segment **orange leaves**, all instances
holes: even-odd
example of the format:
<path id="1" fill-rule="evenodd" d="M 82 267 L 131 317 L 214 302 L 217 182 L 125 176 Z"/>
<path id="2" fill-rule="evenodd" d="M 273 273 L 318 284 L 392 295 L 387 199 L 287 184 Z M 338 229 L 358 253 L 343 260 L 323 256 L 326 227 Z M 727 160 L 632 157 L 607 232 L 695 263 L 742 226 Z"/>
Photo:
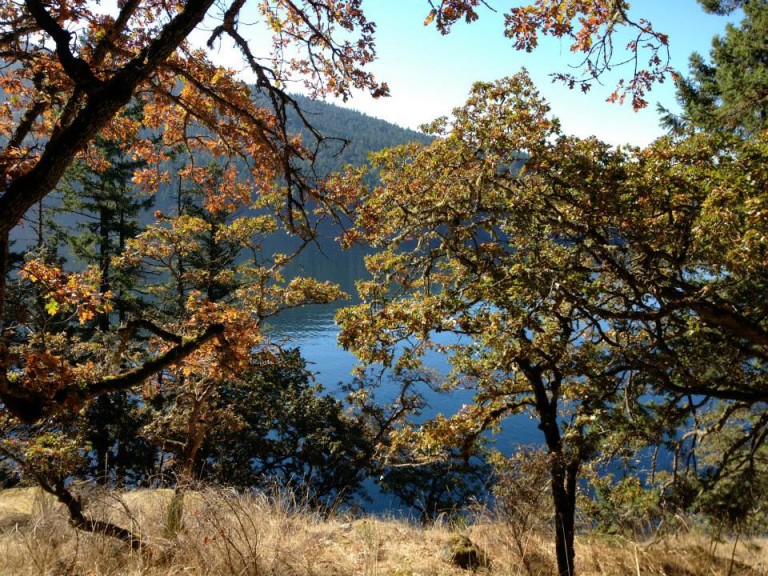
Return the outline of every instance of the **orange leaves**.
<path id="1" fill-rule="evenodd" d="M 655 30 L 649 21 L 641 19 L 635 22 L 628 17 L 629 3 L 624 0 L 537 0 L 529 4 L 511 9 L 505 16 L 505 35 L 512 40 L 516 49 L 530 52 L 537 47 L 540 35 L 571 39 L 570 51 L 584 55 L 579 67 L 583 70 L 580 74 L 557 72 L 552 76 L 572 88 L 577 86 L 584 92 L 589 91 L 594 81 L 617 64 L 633 64 L 632 76 L 620 80 L 615 90 L 607 100 L 611 102 L 623 102 L 626 96 L 631 96 L 634 110 L 648 106 L 644 96 L 654 83 L 661 82 L 673 71 L 669 65 L 668 36 Z M 629 56 L 619 58 L 619 62 L 614 61 L 614 35 L 618 27 L 623 26 L 636 36 L 626 47 Z"/>
<path id="2" fill-rule="evenodd" d="M 287 308 L 310 304 L 324 304 L 336 301 L 348 297 L 338 286 L 329 282 L 323 282 L 310 278 L 298 277 L 291 280 L 285 287 L 280 289 L 280 296 L 283 302 L 283 306 Z"/>
<path id="3" fill-rule="evenodd" d="M 26 354 L 23 365 L 24 367 L 23 374 L 17 383 L 24 388 L 51 397 L 57 389 L 63 388 L 71 384 L 74 379 L 72 370 L 68 361 L 64 357 L 45 352 L 30 351 Z"/>
<path id="4" fill-rule="evenodd" d="M 46 328 L 31 336 L 19 329 L 24 348 L 39 347 L 45 355 L 28 359 L 30 374 L 44 389 L 52 385 L 54 376 L 64 383 L 80 378 L 76 369 L 67 370 L 54 359 L 66 356 L 87 374 L 116 367 L 89 364 L 96 352 L 51 352 L 48 316 L 70 328 L 70 320 L 85 323 L 99 315 L 99 339 L 112 332 L 110 292 L 98 292 L 128 266 L 146 279 L 132 296 L 142 303 L 141 310 L 120 308 L 120 319 L 145 313 L 137 322 L 157 322 L 153 343 L 148 349 L 145 337 L 128 345 L 136 329 L 120 328 L 121 348 L 133 346 L 128 377 L 119 380 L 125 389 L 152 372 L 166 370 L 170 359 L 152 356 L 158 350 L 171 351 L 186 376 L 208 376 L 225 364 L 236 368 L 261 341 L 258 323 L 285 308 L 342 297 L 338 288 L 304 279 L 286 283 L 279 275 L 285 260 L 262 255 L 260 241 L 277 227 L 275 204 L 283 206 L 287 195 L 319 198 L 297 166 L 311 158 L 299 139 L 286 133 L 284 112 L 294 102 L 283 90 L 291 81 L 306 80 L 316 94 L 331 93 L 346 96 L 357 87 L 381 96 L 388 90 L 363 68 L 374 59 L 374 25 L 365 18 L 360 0 L 298 1 L 257 1 L 261 15 L 240 3 L 137 1 L 101 4 L 84 0 L 40 2 L 0 2 L 0 51 L 4 56 L 0 89 L 6 97 L 0 108 L 0 132 L 6 137 L 0 151 L 4 235 L 18 222 L 26 210 L 47 195 L 74 161 L 97 173 L 109 170 L 111 157 L 92 145 L 99 139 L 110 141 L 134 160 L 133 184 L 152 194 L 178 176 L 180 193 L 195 197 L 187 204 L 180 199 L 179 218 L 160 217 L 145 232 L 127 241 L 127 251 L 102 264 L 102 279 L 95 270 L 72 274 L 32 259 L 21 269 L 22 280 L 33 284 L 47 311 L 39 317 Z M 214 65 L 206 48 L 194 49 L 186 36 L 202 21 L 223 23 L 212 33 L 211 46 L 219 36 L 233 41 L 257 79 L 260 94 L 255 94 L 236 74 L 242 62 L 226 67 Z M 249 22 L 265 24 L 276 33 L 274 66 L 269 65 L 269 54 L 253 53 L 239 31 L 241 7 Z M 190 346 L 181 351 L 175 334 L 192 339 L 203 333 L 200 349 Z M 31 421 L 56 410 L 51 402 L 39 411 L 28 411 L 23 417 Z M 227 325 L 226 333 L 214 342 L 219 322 Z M 237 219 L 237 210 L 261 215 Z M 36 178 L 18 179 L 36 168 Z M 79 390 L 72 386 L 66 398 L 78 396 Z M 274 185 L 283 174 L 285 188 Z M 194 348 L 187 362 L 179 358 Z M 21 395 L 33 406 L 37 398 Z"/>
<path id="5" fill-rule="evenodd" d="M 476 8 L 481 4 L 481 0 L 441 0 L 438 6 L 432 9 L 429 13 L 424 22 L 424 26 L 429 26 L 432 22 L 436 22 L 436 27 L 441 34 L 445 34 L 449 33 L 451 28 L 454 23 L 462 19 L 466 22 L 470 23 L 478 19 Z"/>
<path id="6" fill-rule="evenodd" d="M 200 293 L 192 292 L 187 299 L 187 317 L 181 328 L 182 332 L 194 335 L 200 332 L 200 327 L 221 324 L 225 326 L 224 336 L 201 347 L 178 364 L 178 368 L 188 378 L 192 376 L 198 381 L 207 380 L 214 383 L 224 378 L 237 378 L 241 372 L 248 364 L 254 350 L 264 344 L 264 338 L 257 323 L 248 311 L 236 306 L 212 302 L 201 297 Z"/>
<path id="7" fill-rule="evenodd" d="M 241 177 L 235 165 L 229 165 L 223 168 L 211 165 L 205 166 L 198 166 L 190 165 L 178 171 L 178 177 L 193 183 L 201 192 L 205 209 L 212 213 L 232 213 L 241 208 L 247 207 L 252 201 L 253 188 Z"/>
<path id="8" fill-rule="evenodd" d="M 95 268 L 90 268 L 83 272 L 66 274 L 58 267 L 49 265 L 39 260 L 28 260 L 20 270 L 21 277 L 42 288 L 46 303 L 46 311 L 52 316 L 56 314 L 73 311 L 81 325 L 92 319 L 96 314 L 107 313 L 112 309 L 111 292 L 100 293 L 98 287 L 99 273 Z"/>
<path id="9" fill-rule="evenodd" d="M 531 51 L 538 44 L 538 34 L 551 35 L 557 38 L 567 37 L 572 39 L 571 50 L 575 52 L 589 52 L 595 39 L 599 39 L 604 32 L 610 32 L 610 27 L 622 18 L 622 13 L 629 8 L 624 1 L 604 0 L 537 0 L 530 4 L 512 9 L 505 17 L 506 35 L 514 40 L 514 47 L 520 50 Z M 580 23 L 578 29 L 573 25 L 576 20 Z"/>

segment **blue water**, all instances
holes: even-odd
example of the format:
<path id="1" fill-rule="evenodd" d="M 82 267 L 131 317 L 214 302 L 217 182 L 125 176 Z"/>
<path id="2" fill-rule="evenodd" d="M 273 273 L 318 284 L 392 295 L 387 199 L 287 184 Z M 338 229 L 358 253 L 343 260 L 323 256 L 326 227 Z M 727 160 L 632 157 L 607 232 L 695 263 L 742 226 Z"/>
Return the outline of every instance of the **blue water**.
<path id="1" fill-rule="evenodd" d="M 334 322 L 335 313 L 341 307 L 355 303 L 355 281 L 367 277 L 362 252 L 345 252 L 332 245 L 325 244 L 322 249 L 309 247 L 293 264 L 289 274 L 303 274 L 322 280 L 336 283 L 352 297 L 349 301 L 320 306 L 309 306 L 298 309 L 286 311 L 271 321 L 271 328 L 273 336 L 291 346 L 299 347 L 318 383 L 322 384 L 327 391 L 336 394 L 340 392 L 341 385 L 352 381 L 352 371 L 357 363 L 355 356 L 341 348 L 336 341 L 340 329 Z M 495 448 L 508 454 L 521 445 L 540 445 L 543 439 L 535 421 L 523 414 L 504 421 L 499 432 L 490 440 L 495 441 Z M 472 390 L 455 390 L 449 393 L 439 393 L 425 387 L 423 393 L 429 405 L 421 414 L 420 421 L 438 414 L 449 416 L 455 413 L 464 405 L 472 402 L 474 394 Z M 427 366 L 441 374 L 447 373 L 449 368 L 447 358 L 435 353 L 426 357 Z M 379 393 L 382 399 L 395 393 L 395 384 L 387 391 L 386 381 Z M 450 343 L 444 339 L 452 337 L 441 333 L 442 343 Z"/>

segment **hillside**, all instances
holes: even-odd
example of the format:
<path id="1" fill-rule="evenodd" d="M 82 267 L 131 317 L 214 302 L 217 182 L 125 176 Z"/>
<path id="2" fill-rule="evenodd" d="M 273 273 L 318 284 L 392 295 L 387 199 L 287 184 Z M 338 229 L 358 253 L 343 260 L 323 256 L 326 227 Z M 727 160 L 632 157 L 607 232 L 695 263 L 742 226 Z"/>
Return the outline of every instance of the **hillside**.
<path id="1" fill-rule="evenodd" d="M 428 143 L 432 138 L 421 133 L 398 126 L 362 113 L 325 102 L 314 100 L 298 95 L 294 95 L 307 120 L 324 136 L 329 139 L 320 155 L 316 168 L 319 174 L 324 175 L 339 169 L 345 165 L 361 165 L 367 162 L 368 153 L 414 141 Z M 289 129 L 293 132 L 300 132 L 307 141 L 311 141 L 310 133 L 300 122 L 294 111 L 289 116 Z M 347 140 L 346 145 L 332 139 Z"/>
<path id="2" fill-rule="evenodd" d="M 80 533 L 67 524 L 61 505 L 32 488 L 0 491 L 0 574 L 17 576 L 77 574 L 87 576 L 114 574 L 168 576 L 175 573 L 207 576 L 274 574 L 289 576 L 446 576 L 476 573 L 546 575 L 553 574 L 554 557 L 547 536 L 532 529 L 517 533 L 514 525 L 480 513 L 465 525 L 438 523 L 426 527 L 402 520 L 370 517 L 334 516 L 323 518 L 305 511 L 296 499 L 283 494 L 274 499 L 264 495 L 236 495 L 227 490 L 189 493 L 183 530 L 171 539 L 164 535 L 163 515 L 172 494 L 172 490 L 143 490 L 126 493 L 90 493 L 91 509 L 101 518 L 127 523 L 128 517 L 145 542 L 140 552 L 105 536 Z M 768 562 L 764 540 L 716 541 L 688 531 L 641 542 L 618 536 L 582 535 L 576 539 L 578 573 L 584 575 L 668 574 L 681 576 L 764 575 Z M 460 551 L 474 545 L 481 558 L 473 570 L 460 568 Z"/>

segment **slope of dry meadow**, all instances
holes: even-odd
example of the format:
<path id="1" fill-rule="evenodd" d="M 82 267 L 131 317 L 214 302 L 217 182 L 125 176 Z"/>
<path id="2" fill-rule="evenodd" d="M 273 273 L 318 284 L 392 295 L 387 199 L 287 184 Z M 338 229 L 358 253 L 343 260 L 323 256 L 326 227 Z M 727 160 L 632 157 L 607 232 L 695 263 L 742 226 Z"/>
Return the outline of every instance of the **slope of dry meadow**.
<path id="1" fill-rule="evenodd" d="M 50 497 L 31 487 L 0 491 L 0 575 L 165 575 L 396 576 L 445 576 L 472 572 L 504 575 L 553 574 L 553 549 L 546 537 L 531 531 L 518 538 L 510 526 L 480 515 L 469 525 L 458 527 L 440 523 L 426 527 L 400 520 L 373 517 L 355 518 L 341 515 L 325 519 L 312 514 L 290 499 L 239 495 L 219 489 L 187 494 L 183 529 L 173 538 L 164 536 L 164 515 L 173 493 L 169 490 L 139 490 L 125 493 L 95 492 L 88 497 L 88 509 L 94 518 L 109 519 L 124 526 L 132 526 L 145 544 L 136 552 L 125 544 L 102 535 L 79 532 L 69 526 L 64 509 Z M 577 542 L 577 569 L 582 575 L 665 574 L 669 576 L 754 575 L 768 574 L 768 540 L 720 541 L 687 533 L 647 542 L 638 542 L 602 536 L 581 536 Z M 467 536 L 485 555 L 471 571 L 452 564 L 453 548 Z"/>

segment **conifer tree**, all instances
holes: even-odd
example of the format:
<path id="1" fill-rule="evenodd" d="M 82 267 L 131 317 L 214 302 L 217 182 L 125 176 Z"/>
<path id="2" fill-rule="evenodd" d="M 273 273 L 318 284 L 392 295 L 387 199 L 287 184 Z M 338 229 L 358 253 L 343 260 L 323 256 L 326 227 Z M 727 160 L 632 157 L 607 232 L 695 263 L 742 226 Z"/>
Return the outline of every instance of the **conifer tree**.
<path id="1" fill-rule="evenodd" d="M 699 0 L 708 11 L 720 14 L 730 13 L 737 8 L 742 8 L 744 17 L 738 25 L 728 24 L 724 35 L 713 37 L 709 60 L 697 53 L 691 55 L 689 63 L 689 75 L 677 79 L 677 99 L 683 111 L 678 117 L 665 110 L 664 125 L 673 130 L 680 130 L 685 128 L 714 131 L 737 132 L 746 136 L 757 132 L 765 127 L 768 120 L 768 2 L 764 0 L 737 1 L 713 0 Z"/>

